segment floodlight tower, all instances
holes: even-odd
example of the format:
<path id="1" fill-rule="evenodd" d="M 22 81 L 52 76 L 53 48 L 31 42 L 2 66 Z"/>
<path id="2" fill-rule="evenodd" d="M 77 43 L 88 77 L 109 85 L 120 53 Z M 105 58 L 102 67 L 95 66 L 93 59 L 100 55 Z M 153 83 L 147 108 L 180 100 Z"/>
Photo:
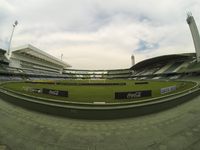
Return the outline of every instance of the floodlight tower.
<path id="1" fill-rule="evenodd" d="M 187 14 L 187 18 L 186 20 L 190 28 L 190 30 L 192 35 L 195 48 L 196 54 L 196 58 L 197 62 L 200 62 L 200 38 L 199 34 L 198 29 L 195 22 L 194 17 L 193 17 L 191 12 L 190 12 L 188 13 Z"/>
<path id="2" fill-rule="evenodd" d="M 9 58 L 10 55 L 10 51 L 12 39 L 15 28 L 18 24 L 18 21 L 15 21 L 13 25 L 12 33 L 11 34 L 9 42 L 7 54 Z"/>
<path id="3" fill-rule="evenodd" d="M 134 55 L 131 56 L 131 61 L 133 67 L 135 64 L 135 59 Z"/>

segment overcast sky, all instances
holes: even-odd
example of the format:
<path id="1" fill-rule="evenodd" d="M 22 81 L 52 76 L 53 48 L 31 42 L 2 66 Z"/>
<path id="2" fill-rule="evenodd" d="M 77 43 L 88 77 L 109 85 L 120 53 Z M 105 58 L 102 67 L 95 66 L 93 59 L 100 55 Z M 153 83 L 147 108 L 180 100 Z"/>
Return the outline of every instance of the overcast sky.
<path id="1" fill-rule="evenodd" d="M 137 63 L 145 59 L 167 54 L 195 52 L 192 39 L 189 28 L 186 22 L 186 12 L 191 11 L 196 21 L 198 27 L 200 28 L 200 0 L 0 0 L 0 48 L 7 49 L 9 39 L 12 29 L 12 24 L 17 19 L 19 23 L 16 28 L 13 39 L 12 47 L 22 46 L 20 45 L 30 44 L 53 55 L 59 59 L 63 52 L 63 60 L 72 65 L 72 68 L 79 69 L 110 69 L 129 68 L 131 65 L 131 55 L 134 54 Z"/>

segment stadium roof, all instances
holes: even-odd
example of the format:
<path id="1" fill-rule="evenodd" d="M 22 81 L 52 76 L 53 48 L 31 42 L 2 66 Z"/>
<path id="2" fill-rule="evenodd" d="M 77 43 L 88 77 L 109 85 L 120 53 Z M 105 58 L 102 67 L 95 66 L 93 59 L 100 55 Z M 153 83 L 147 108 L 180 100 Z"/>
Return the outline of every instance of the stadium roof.
<path id="1" fill-rule="evenodd" d="M 28 56 L 35 57 L 35 58 L 43 60 L 48 62 L 53 63 L 60 66 L 63 66 L 65 68 L 70 67 L 72 66 L 59 59 L 39 49 L 29 44 L 27 45 L 26 45 L 15 48 L 12 49 L 12 53 L 17 54 L 22 54 L 26 56 Z"/>
<path id="2" fill-rule="evenodd" d="M 165 55 L 152 58 L 148 59 L 145 60 L 138 63 L 131 67 L 131 69 L 136 69 L 145 67 L 149 65 L 161 63 L 165 62 L 176 61 L 174 60 L 181 61 L 187 59 L 193 59 L 191 58 L 195 57 L 195 53 L 185 53 L 181 54 L 177 54 Z"/>

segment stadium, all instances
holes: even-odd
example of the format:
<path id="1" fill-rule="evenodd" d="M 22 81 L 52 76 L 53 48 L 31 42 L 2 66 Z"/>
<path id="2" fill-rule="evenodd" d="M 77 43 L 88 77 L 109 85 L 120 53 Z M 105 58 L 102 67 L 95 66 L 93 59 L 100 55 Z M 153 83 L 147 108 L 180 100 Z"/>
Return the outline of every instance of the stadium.
<path id="1" fill-rule="evenodd" d="M 164 149 L 178 147 L 178 149 L 186 148 L 197 141 L 200 129 L 199 123 L 199 119 L 196 119 L 199 114 L 199 101 L 200 87 L 199 83 L 200 69 L 200 40 L 197 28 L 193 17 L 188 15 L 187 20 L 193 37 L 196 53 L 189 53 L 165 55 L 144 60 L 135 64 L 130 68 L 114 70 L 83 70 L 71 69 L 71 65 L 29 44 L 15 48 L 9 53 L 4 49 L 0 49 L 0 115 L 1 119 L 0 142 L 0 149 L 42 149 L 132 149 L 133 147 L 137 149 Z M 173 141 L 180 143 L 186 143 L 178 146 Z M 182 133 L 176 136 L 177 130 Z M 165 134 L 159 135 L 163 129 Z M 196 145 L 197 149 L 199 144 Z"/>

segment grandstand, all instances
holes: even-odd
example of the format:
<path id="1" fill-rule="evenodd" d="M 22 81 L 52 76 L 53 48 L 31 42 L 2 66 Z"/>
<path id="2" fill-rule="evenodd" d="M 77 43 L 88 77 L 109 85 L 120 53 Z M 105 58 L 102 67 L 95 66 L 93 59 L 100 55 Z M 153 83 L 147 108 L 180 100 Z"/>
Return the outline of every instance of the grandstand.
<path id="1" fill-rule="evenodd" d="M 69 67 L 70 67 L 70 65 L 60 60 L 55 57 L 48 54 L 31 45 L 27 45 L 23 46 L 12 49 L 12 53 L 10 57 L 7 59 L 5 50 L 1 50 L 1 55 L 0 67 L 2 71 L 1 75 L 1 79 L 6 80 L 15 79 L 19 80 L 20 79 L 46 79 L 49 77 L 54 78 L 59 77 L 57 78 L 62 77 L 63 70 Z"/>
<path id="2" fill-rule="evenodd" d="M 81 70 L 69 69 L 65 69 L 63 73 L 67 77 L 74 79 L 116 79 L 129 78 L 131 74 L 131 70 L 129 69 L 124 69 L 108 70 Z"/>
<path id="3" fill-rule="evenodd" d="M 64 68 L 70 67 L 70 65 L 46 53 L 31 45 L 26 45 L 14 49 L 12 50 L 12 54 L 10 58 L 10 62 L 9 66 L 12 68 L 17 68 L 28 74 L 34 72 L 35 72 L 38 74 L 52 74 L 50 73 L 57 74 L 62 74 Z"/>
<path id="4" fill-rule="evenodd" d="M 148 59 L 140 62 L 127 69 L 105 70 L 84 70 L 66 69 L 63 71 L 63 75 L 72 79 L 148 79 L 157 79 L 170 76 L 172 79 L 174 75 L 174 79 L 178 76 L 184 76 L 189 74 L 187 73 L 196 73 L 200 71 L 200 67 L 199 69 L 200 64 L 195 61 L 196 60 L 195 53 L 185 53 L 181 54 L 178 54 L 166 55 Z"/>
<path id="5" fill-rule="evenodd" d="M 92 79 L 90 78 L 97 79 L 102 79 L 107 72 L 106 70 L 83 70 L 69 69 L 65 69 L 63 72 L 63 74 L 67 76 L 72 79 Z"/>
<path id="6" fill-rule="evenodd" d="M 153 58 L 142 61 L 138 63 L 130 68 L 132 70 L 133 74 L 132 73 L 132 78 L 137 77 L 148 77 L 152 78 L 157 77 L 163 77 L 175 75 L 180 74 L 184 75 L 188 73 L 191 67 L 195 65 L 193 64 L 196 64 L 195 59 L 195 53 L 186 53 L 182 54 L 178 54 L 166 55 Z M 198 69 L 194 71 L 200 71 Z"/>
<path id="7" fill-rule="evenodd" d="M 6 69 L 8 68 L 9 62 L 9 60 L 5 57 L 6 51 L 2 49 L 0 49 L 0 80 L 10 80 L 10 78 L 6 75 L 4 74 L 9 71 Z"/>
<path id="8" fill-rule="evenodd" d="M 6 66 L 8 66 L 9 62 L 7 58 L 5 56 L 6 51 L 2 49 L 0 49 L 0 68 L 1 70 L 0 71 L 5 71 Z"/>
<path id="9" fill-rule="evenodd" d="M 171 77 L 184 76 L 190 74 L 198 74 L 200 71 L 200 64 L 195 61 L 195 53 L 176 54 L 160 56 L 158 57 L 152 58 L 142 61 L 127 69 L 105 70 L 85 70 L 69 69 L 70 65 L 42 51 L 30 45 L 26 45 L 19 48 L 15 48 L 12 52 L 12 54 L 9 60 L 5 57 L 6 51 L 1 49 L 0 65 L 1 79 L 6 80 L 11 80 L 9 79 L 18 80 L 23 79 L 27 80 L 38 79 L 52 79 L 56 80 L 63 79 L 157 79 L 170 76 Z"/>

